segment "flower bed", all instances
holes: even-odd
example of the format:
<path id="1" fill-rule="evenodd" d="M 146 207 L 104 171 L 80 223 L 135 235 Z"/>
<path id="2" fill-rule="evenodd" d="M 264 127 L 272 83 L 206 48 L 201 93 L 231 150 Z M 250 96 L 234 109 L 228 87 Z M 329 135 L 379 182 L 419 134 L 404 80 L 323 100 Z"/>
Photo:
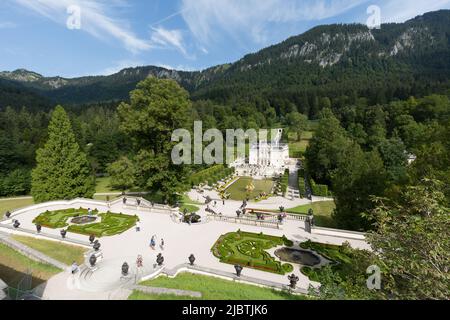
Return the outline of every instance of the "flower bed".
<path id="1" fill-rule="evenodd" d="M 213 253 L 221 262 L 229 264 L 239 264 L 246 267 L 279 274 L 283 275 L 293 270 L 292 264 L 283 264 L 270 255 L 266 250 L 282 245 L 293 245 L 286 237 L 278 237 L 266 235 L 262 233 L 258 234 L 240 231 L 234 232 L 223 235 L 219 238 L 211 249 Z"/>
<path id="2" fill-rule="evenodd" d="M 38 224 L 44 227 L 55 229 L 59 228 L 63 228 L 69 225 L 68 222 L 69 218 L 88 215 L 88 210 L 83 208 L 75 209 L 69 209 L 53 211 L 47 211 L 41 214 L 33 220 L 33 224 Z M 92 215 L 98 215 L 98 210 L 92 210 Z"/>
<path id="3" fill-rule="evenodd" d="M 120 214 L 108 212 L 99 214 L 97 210 L 92 210 L 92 216 L 101 218 L 100 222 L 82 225 L 76 225 L 74 224 L 69 226 L 69 219 L 76 217 L 88 216 L 88 209 L 78 208 L 80 209 L 69 209 L 54 211 L 47 211 L 41 214 L 33 220 L 33 223 L 38 224 L 44 227 L 55 229 L 68 227 L 66 231 L 86 235 L 93 235 L 97 237 L 116 235 L 124 232 L 134 226 L 138 220 L 137 216 L 126 215 L 121 213 Z"/>

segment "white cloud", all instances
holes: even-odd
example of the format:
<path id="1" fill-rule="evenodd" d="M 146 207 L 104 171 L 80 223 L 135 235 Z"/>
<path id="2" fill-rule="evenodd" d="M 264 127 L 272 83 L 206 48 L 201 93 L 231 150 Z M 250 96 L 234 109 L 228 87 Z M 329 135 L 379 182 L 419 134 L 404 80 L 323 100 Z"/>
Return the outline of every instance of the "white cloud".
<path id="1" fill-rule="evenodd" d="M 174 66 L 166 64 L 160 63 L 156 63 L 155 65 L 159 67 L 164 68 L 169 70 L 184 71 L 196 71 L 199 69 L 186 65 L 181 65 Z"/>
<path id="2" fill-rule="evenodd" d="M 153 32 L 152 33 L 151 39 L 153 43 L 159 45 L 163 47 L 173 46 L 181 52 L 186 56 L 187 52 L 184 44 L 182 32 L 179 30 L 171 30 L 165 29 L 161 27 L 152 28 Z"/>
<path id="3" fill-rule="evenodd" d="M 107 6 L 112 6 L 116 5 L 123 6 L 127 4 L 122 0 L 115 0 L 111 1 L 101 0 L 94 1 L 90 0 L 41 0 L 37 1 L 33 0 L 9 0 L 57 22 L 65 25 L 68 17 L 67 8 L 70 6 L 79 6 L 81 10 L 81 30 L 85 31 L 94 36 L 101 39 L 106 39 L 110 37 L 114 38 L 122 43 L 126 49 L 134 53 L 152 48 L 150 41 L 139 38 L 127 27 L 127 23 L 110 17 L 108 13 Z"/>
<path id="4" fill-rule="evenodd" d="M 434 11 L 440 9 L 446 8 L 450 8 L 450 0 L 417 1 L 403 0 L 389 0 L 380 4 L 382 22 L 403 22 L 407 20 L 430 11 Z"/>
<path id="5" fill-rule="evenodd" d="M 358 5 L 366 2 L 367 0 L 258 0 L 217 0 L 213 1 L 209 0 L 182 0 L 181 9 L 181 14 L 195 38 L 204 44 L 208 44 L 220 32 L 224 31 L 235 38 L 248 37 L 257 43 L 264 43 L 267 39 L 267 34 L 270 24 L 277 23 L 290 23 L 304 21 L 321 20 L 342 14 Z"/>
<path id="6" fill-rule="evenodd" d="M 113 66 L 107 68 L 95 74 L 96 75 L 105 75 L 105 76 L 114 74 L 126 68 L 130 68 L 135 67 L 142 66 L 145 64 L 141 61 L 129 60 L 121 60 L 116 62 Z"/>

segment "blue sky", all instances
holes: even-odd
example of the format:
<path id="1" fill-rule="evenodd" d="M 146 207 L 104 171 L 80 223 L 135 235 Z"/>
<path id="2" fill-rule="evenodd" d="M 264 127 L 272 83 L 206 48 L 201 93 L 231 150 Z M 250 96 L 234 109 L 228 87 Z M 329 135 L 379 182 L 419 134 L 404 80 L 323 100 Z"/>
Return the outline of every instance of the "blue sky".
<path id="1" fill-rule="evenodd" d="M 450 9 L 450 0 L 413 1 L 409 0 L 121 0 L 2 0 L 0 4 L 0 70 L 12 70 L 24 68 L 38 72 L 46 76 L 56 76 L 73 77 L 87 75 L 112 74 L 126 67 L 144 65 L 155 65 L 182 70 L 199 70 L 215 65 L 235 61 L 245 55 L 303 32 L 316 25 L 334 23 L 366 22 L 368 18 L 367 9 L 370 5 L 379 5 L 382 22 L 402 22 L 425 12 L 441 9 Z M 68 19 L 79 23 L 80 28 L 67 28 Z"/>

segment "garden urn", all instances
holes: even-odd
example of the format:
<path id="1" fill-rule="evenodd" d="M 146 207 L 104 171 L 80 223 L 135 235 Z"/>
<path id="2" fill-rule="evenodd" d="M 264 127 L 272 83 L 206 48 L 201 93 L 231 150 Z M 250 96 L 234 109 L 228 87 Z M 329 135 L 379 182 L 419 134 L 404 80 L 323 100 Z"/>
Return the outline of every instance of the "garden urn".
<path id="1" fill-rule="evenodd" d="M 236 274 L 239 278 L 241 275 L 241 271 L 242 273 L 243 267 L 240 265 L 235 265 L 234 267 L 236 271 Z"/>
<path id="2" fill-rule="evenodd" d="M 97 251 L 100 249 L 101 245 L 98 240 L 96 240 L 93 246 L 93 248 L 96 252 Z"/>
<path id="3" fill-rule="evenodd" d="M 67 232 L 67 231 L 63 229 L 63 230 L 60 231 L 60 233 L 63 239 L 64 237 L 65 239 Z"/>
<path id="4" fill-rule="evenodd" d="M 192 253 L 188 258 L 191 266 L 194 265 L 195 260 L 196 260 L 194 255 Z"/>
<path id="5" fill-rule="evenodd" d="M 127 276 L 129 271 L 129 266 L 127 262 L 124 262 L 121 268 L 122 272 L 123 277 L 124 276 Z"/>
<path id="6" fill-rule="evenodd" d="M 91 267 L 94 267 L 97 261 L 97 259 L 95 255 L 91 255 L 89 259 L 89 264 L 90 262 Z"/>
<path id="7" fill-rule="evenodd" d="M 13 226 L 15 227 L 13 228 L 18 228 L 20 226 L 20 222 L 17 220 L 15 220 Z"/>
<path id="8" fill-rule="evenodd" d="M 294 274 L 291 274 L 288 278 L 290 282 L 290 288 L 295 289 L 298 281 L 299 281 L 299 277 Z"/>
<path id="9" fill-rule="evenodd" d="M 163 264 L 164 260 L 164 258 L 160 252 L 157 256 L 156 263 L 157 261 L 158 266 L 161 266 Z"/>
<path id="10" fill-rule="evenodd" d="M 43 227 L 39 224 L 37 224 L 36 227 L 37 233 L 40 233 L 42 228 Z"/>

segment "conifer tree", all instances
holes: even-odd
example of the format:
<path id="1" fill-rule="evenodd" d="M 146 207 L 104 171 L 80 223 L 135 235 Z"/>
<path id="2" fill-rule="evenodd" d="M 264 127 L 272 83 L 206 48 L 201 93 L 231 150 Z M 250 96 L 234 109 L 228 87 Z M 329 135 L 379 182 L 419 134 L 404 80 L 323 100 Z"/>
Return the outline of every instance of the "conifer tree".
<path id="1" fill-rule="evenodd" d="M 76 141 L 69 118 L 62 106 L 57 106 L 53 112 L 51 120 L 48 129 L 48 139 L 43 148 L 37 151 L 36 159 L 37 165 L 32 174 L 32 187 L 31 192 L 36 202 L 41 202 L 60 199 L 72 199 L 78 197 L 92 197 L 95 191 L 94 177 L 92 175 L 90 166 L 86 156 L 82 151 Z"/>

